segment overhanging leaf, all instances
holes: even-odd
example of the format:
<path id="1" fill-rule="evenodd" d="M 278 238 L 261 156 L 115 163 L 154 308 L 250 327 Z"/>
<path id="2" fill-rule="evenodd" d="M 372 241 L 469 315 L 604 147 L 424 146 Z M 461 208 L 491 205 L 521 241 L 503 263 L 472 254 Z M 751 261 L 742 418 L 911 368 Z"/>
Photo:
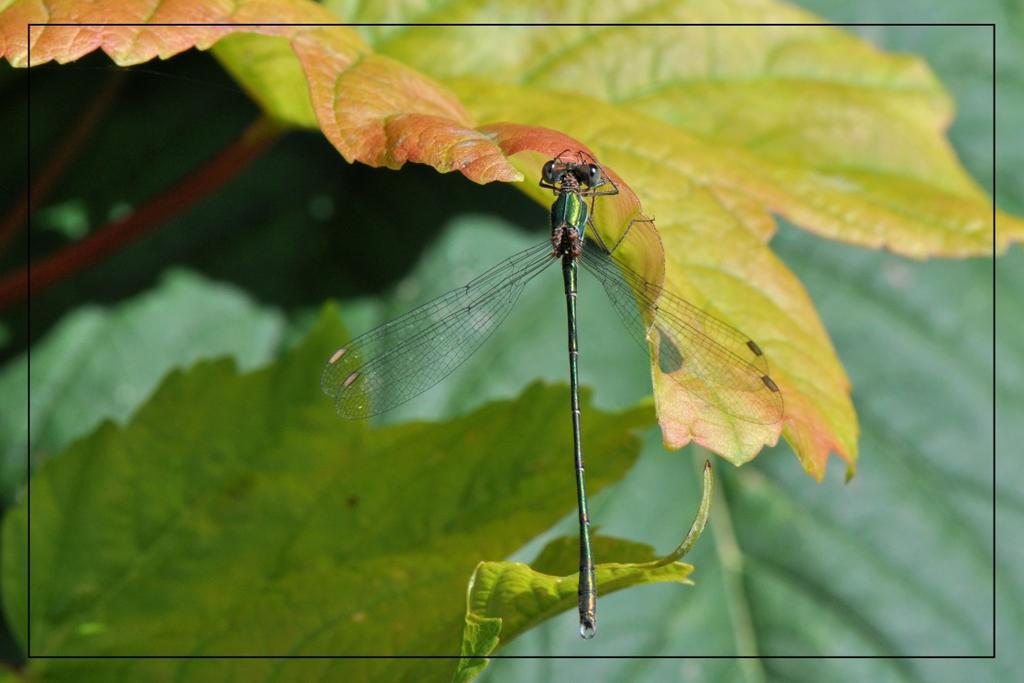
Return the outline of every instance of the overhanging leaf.
<path id="1" fill-rule="evenodd" d="M 482 557 L 505 557 L 574 507 L 575 499 L 564 461 L 569 436 L 565 389 L 533 384 L 517 401 L 493 403 L 470 415 L 440 423 L 415 423 L 377 429 L 339 419 L 315 382 L 324 359 L 342 336 L 335 314 L 328 312 L 306 342 L 279 363 L 242 375 L 228 362 L 206 362 L 172 375 L 123 429 L 109 423 L 39 469 L 32 480 L 32 654 L 455 654 L 466 580 Z M 632 432 L 651 421 L 648 408 L 610 415 L 586 406 L 585 440 L 601 445 L 602 457 L 587 470 L 595 492 L 624 475 L 640 446 Z M 10 511 L 4 523 L 3 585 L 6 616 L 25 643 L 25 506 Z M 446 679 L 453 672 L 402 659 L 381 673 L 368 662 L 360 675 Z M 38 680 L 77 680 L 75 665 L 36 659 L 29 668 Z M 131 665 L 136 678 L 150 678 L 162 665 L 141 660 Z M 195 680 L 223 680 L 230 663 L 205 669 Z"/>
<path id="2" fill-rule="evenodd" d="M 250 29 L 276 37 L 228 38 L 221 56 L 267 109 L 282 119 L 309 126 L 309 110 L 345 158 L 396 167 L 407 161 L 424 161 L 443 171 L 459 170 L 478 182 L 521 176 L 476 121 L 511 120 L 560 129 L 586 141 L 640 193 L 647 211 L 662 217 L 657 236 L 669 247 L 664 280 L 672 288 L 744 330 L 765 347 L 788 403 L 785 432 L 808 472 L 820 479 L 830 450 L 840 454 L 854 470 L 858 427 L 848 395 L 848 381 L 802 287 L 762 245 L 773 231 L 772 211 L 840 240 L 891 248 L 914 256 L 977 253 L 987 247 L 992 233 L 988 202 L 960 167 L 941 135 L 949 120 L 948 98 L 926 68 L 913 59 L 887 56 L 861 41 L 831 27 L 794 27 L 756 32 L 718 27 L 690 32 L 692 50 L 671 29 L 646 27 L 640 44 L 619 31 L 573 27 L 535 32 L 515 30 L 494 41 L 491 29 L 365 30 L 377 53 L 347 28 Z M 694 440 L 740 464 L 777 439 L 778 429 L 723 422 L 653 370 L 659 416 L 668 446 L 677 447 Z M 648 12 L 650 21 L 809 21 L 809 15 L 779 3 L 741 3 L 723 10 L 715 3 L 689 3 L 681 8 L 660 6 Z M 100 46 L 122 61 L 152 57 L 157 26 L 130 34 L 98 28 L 71 44 L 40 40 L 40 59 L 69 57 Z M 282 2 L 258 10 L 292 20 L 323 16 L 305 2 Z M 413 10 L 402 3 L 378 3 L 358 18 L 394 20 Z M 298 91 L 296 59 L 310 87 L 311 108 L 283 104 Z M 1022 235 L 1021 222 L 1004 215 L 999 236 L 1004 243 Z M 249 20 L 256 4 L 242 3 L 231 15 L 210 14 L 226 21 Z M 2 20 L 23 21 L 35 5 L 14 3 Z M 436 17 L 472 15 L 476 8 L 453 5 L 434 12 Z M 22 60 L 24 44 L 12 28 L 7 57 Z M 596 4 L 586 16 L 619 17 L 617 5 Z M 230 63 L 256 54 L 267 71 Z M 661 259 L 642 249 L 641 269 Z M 749 230 L 758 243 L 743 244 L 737 228 Z M 196 45 L 207 45 L 211 37 L 199 30 Z M 422 74 L 440 79 L 447 89 Z"/>
<path id="3" fill-rule="evenodd" d="M 65 0 L 43 5 L 25 1 L 11 3 L 0 15 L 0 53 L 16 66 L 28 63 L 27 23 L 97 24 L 92 26 L 40 26 L 33 37 L 32 65 L 71 61 L 100 48 L 119 65 L 131 65 L 169 56 L 193 47 L 205 49 L 224 36 L 237 32 L 273 36 L 270 40 L 285 42 L 299 63 L 308 86 L 309 100 L 320 128 L 347 160 L 397 168 L 408 161 L 428 163 L 443 171 L 459 169 L 477 183 L 520 178 L 494 145 L 474 130 L 468 114 L 453 95 L 406 65 L 373 52 L 351 28 L 316 26 L 336 22 L 337 18 L 317 4 L 304 0 L 273 0 L 269 2 L 240 2 L 229 10 L 214 2 L 161 3 L 155 8 L 144 2 L 81 5 L 73 0 Z M 297 92 L 293 87 L 283 96 L 276 96 L 268 110 L 280 116 L 286 115 L 308 124 L 308 110 L 300 104 L 283 105 Z M 262 63 L 275 71 L 274 88 L 293 83 L 301 71 L 269 58 Z M 105 26 L 114 15 L 122 23 L 138 22 L 139 26 Z M 235 75 L 263 73 L 239 67 Z M 266 49 L 276 55 L 277 47 Z M 172 26 L 176 24 L 217 24 Z M 259 45 L 250 39 L 247 46 Z"/>

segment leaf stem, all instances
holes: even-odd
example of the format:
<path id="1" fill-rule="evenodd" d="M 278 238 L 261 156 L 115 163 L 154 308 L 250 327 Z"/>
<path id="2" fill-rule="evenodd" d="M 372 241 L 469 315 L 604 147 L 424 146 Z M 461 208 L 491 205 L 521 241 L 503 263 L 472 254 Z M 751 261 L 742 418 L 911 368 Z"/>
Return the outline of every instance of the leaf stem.
<path id="1" fill-rule="evenodd" d="M 204 166 L 192 173 L 162 194 L 154 198 L 126 217 L 111 223 L 82 240 L 31 266 L 31 283 L 28 277 L 29 268 L 19 268 L 0 279 L 0 311 L 26 298 L 30 288 L 33 294 L 62 281 L 124 247 L 139 237 L 170 220 L 218 189 L 235 177 L 266 149 L 281 133 L 280 127 L 268 118 L 262 116 L 255 121 L 232 143 Z"/>
<path id="2" fill-rule="evenodd" d="M 719 486 L 718 497 L 720 501 L 716 507 L 712 532 L 722 571 L 727 604 L 737 647 L 737 655 L 745 659 L 738 660 L 745 680 L 751 683 L 764 683 L 767 679 L 762 663 L 758 656 L 757 641 L 743 579 L 743 556 L 736 538 L 727 500 L 723 486 Z"/>

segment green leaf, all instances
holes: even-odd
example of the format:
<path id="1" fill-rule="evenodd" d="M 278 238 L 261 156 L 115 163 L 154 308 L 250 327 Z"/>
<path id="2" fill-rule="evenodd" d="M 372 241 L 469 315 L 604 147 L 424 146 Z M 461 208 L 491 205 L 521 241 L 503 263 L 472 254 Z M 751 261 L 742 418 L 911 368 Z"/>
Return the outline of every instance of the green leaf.
<path id="1" fill-rule="evenodd" d="M 189 365 L 202 358 L 230 355 L 246 370 L 266 361 L 278 346 L 284 321 L 279 313 L 257 307 L 245 294 L 229 286 L 215 283 L 183 270 L 167 274 L 154 290 L 109 310 L 97 306 L 81 307 L 65 318 L 34 348 L 31 390 L 33 465 L 38 465 L 107 419 L 123 422 L 150 395 L 167 371 Z M 0 497 L 9 500 L 25 478 L 27 358 L 23 355 L 0 372 L 0 450 L 3 466 Z"/>
<path id="2" fill-rule="evenodd" d="M 522 563 L 502 562 L 482 562 L 475 571 L 469 585 L 466 619 L 460 661 L 455 680 L 468 682 L 487 666 L 484 658 L 502 643 L 506 643 L 555 614 L 576 605 L 580 558 L 576 539 L 560 538 L 548 544 L 531 566 Z M 594 537 L 594 550 L 597 557 L 636 558 L 630 562 L 600 563 L 594 566 L 600 596 L 637 585 L 670 582 L 693 584 L 688 578 L 694 567 L 678 561 L 691 550 L 703 531 L 711 508 L 713 478 L 710 463 L 706 461 L 703 472 L 702 498 L 689 533 L 671 554 L 657 559 L 651 547 L 620 539 Z M 565 576 L 551 575 L 568 571 L 572 572 Z"/>
<path id="3" fill-rule="evenodd" d="M 480 673 L 486 665 L 485 657 L 502 644 L 560 612 L 573 609 L 577 602 L 577 573 L 566 576 L 552 576 L 538 572 L 524 563 L 486 562 L 477 567 L 471 580 L 461 655 L 466 658 L 461 660 L 454 681 L 469 681 Z M 688 577 L 694 568 L 689 564 L 676 562 L 655 567 L 656 561 L 650 561 L 647 566 L 636 564 L 605 564 L 597 568 L 600 595 L 631 586 L 663 582 L 692 584 Z M 620 548 L 614 543 L 595 545 L 595 550 L 605 556 Z"/>
<path id="4" fill-rule="evenodd" d="M 325 359 L 343 335 L 334 313 L 326 313 L 304 345 L 265 369 L 243 374 L 227 361 L 203 362 L 185 372 L 175 372 L 123 428 L 108 423 L 38 470 L 32 481 L 32 654 L 454 654 L 467 580 L 481 559 L 506 557 L 576 506 L 565 458 L 570 436 L 564 387 L 530 386 L 518 400 L 492 403 L 471 414 L 441 423 L 414 423 L 376 429 L 339 419 L 315 382 Z M 600 446 L 601 456 L 588 470 L 590 489 L 596 493 L 621 477 L 635 458 L 639 444 L 632 431 L 651 423 L 649 408 L 609 415 L 585 401 L 584 440 Z M 4 524 L 4 603 L 7 617 L 25 641 L 25 504 L 10 510 Z M 402 659 L 377 676 L 392 681 L 397 675 L 444 679 L 453 672 Z M 36 659 L 29 668 L 39 680 L 77 680 L 77 665 Z M 139 660 L 130 666 L 135 678 L 151 678 L 163 665 Z M 196 680 L 223 680 L 231 664 L 203 668 Z M 266 674 L 277 666 L 269 660 L 261 670 Z M 378 669 L 367 664 L 356 678 Z"/>

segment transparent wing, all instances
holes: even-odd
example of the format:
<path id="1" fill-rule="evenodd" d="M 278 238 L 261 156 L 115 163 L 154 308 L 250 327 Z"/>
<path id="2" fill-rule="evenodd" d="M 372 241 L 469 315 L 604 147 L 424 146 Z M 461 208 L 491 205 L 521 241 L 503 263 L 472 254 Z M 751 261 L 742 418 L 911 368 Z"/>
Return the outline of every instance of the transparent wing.
<path id="1" fill-rule="evenodd" d="M 331 356 L 322 375 L 321 386 L 325 393 L 335 399 L 338 414 L 347 418 L 364 418 L 387 411 L 426 391 L 446 377 L 476 351 L 505 318 L 527 283 L 555 260 L 549 241 L 510 256 L 470 282 L 354 339 Z"/>
<path id="2" fill-rule="evenodd" d="M 601 281 L 613 305 L 636 340 L 647 350 L 649 340 L 653 345 L 659 370 L 673 379 L 687 391 L 709 405 L 739 419 L 760 424 L 774 424 L 782 418 L 784 410 L 782 395 L 768 373 L 768 364 L 760 348 L 749 337 L 659 286 L 651 283 L 617 259 L 595 245 L 588 245 L 581 259 L 585 267 Z"/>

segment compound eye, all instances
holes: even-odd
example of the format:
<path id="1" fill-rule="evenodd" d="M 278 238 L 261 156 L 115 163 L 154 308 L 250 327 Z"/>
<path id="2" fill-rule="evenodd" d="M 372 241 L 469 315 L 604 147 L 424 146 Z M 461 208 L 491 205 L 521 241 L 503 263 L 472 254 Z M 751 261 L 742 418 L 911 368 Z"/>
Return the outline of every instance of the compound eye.
<path id="1" fill-rule="evenodd" d="M 587 181 L 589 186 L 592 187 L 596 186 L 601 179 L 601 171 L 599 167 L 595 164 L 591 163 L 592 164 L 588 164 L 588 168 L 589 176 Z"/>
<path id="2" fill-rule="evenodd" d="M 561 177 L 561 173 L 555 173 L 555 160 L 550 160 L 545 163 L 542 170 L 542 174 L 544 181 L 553 184 L 557 183 Z"/>

